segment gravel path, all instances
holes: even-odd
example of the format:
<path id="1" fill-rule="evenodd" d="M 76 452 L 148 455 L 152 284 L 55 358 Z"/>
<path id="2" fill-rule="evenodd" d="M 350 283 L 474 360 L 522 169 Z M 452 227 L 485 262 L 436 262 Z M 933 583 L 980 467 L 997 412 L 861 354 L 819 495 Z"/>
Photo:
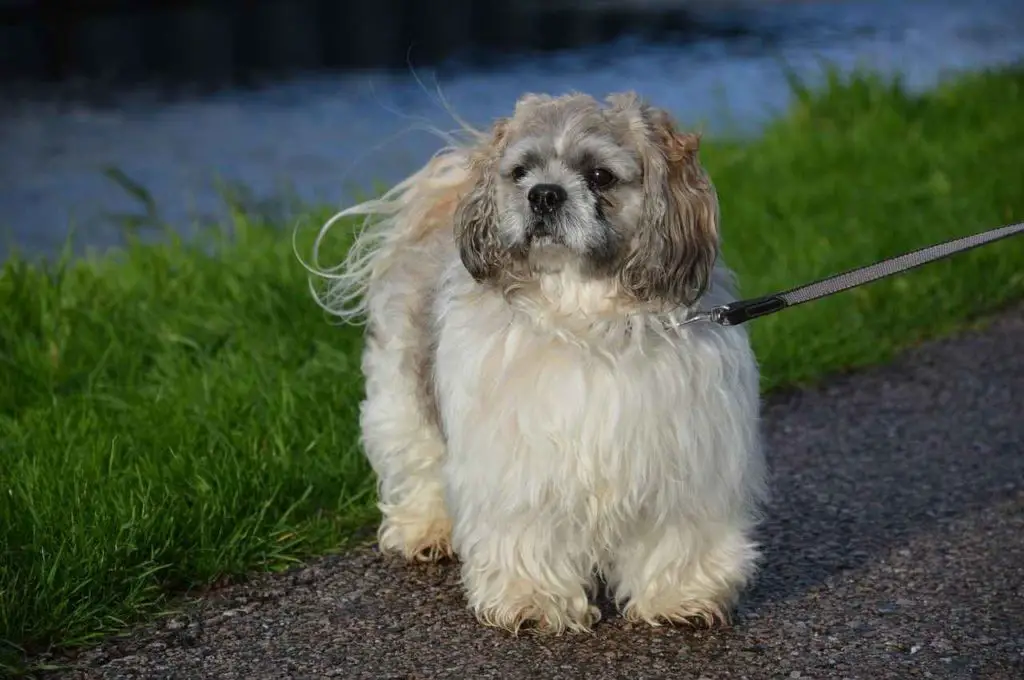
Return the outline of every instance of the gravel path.
<path id="1" fill-rule="evenodd" d="M 1024 309 L 1017 309 L 986 330 L 918 348 L 887 367 L 836 379 L 819 389 L 772 396 L 764 417 L 774 476 L 774 501 L 763 534 L 768 556 L 760 581 L 747 595 L 733 627 L 711 631 L 628 626 L 610 610 L 592 635 L 555 638 L 513 637 L 478 626 L 465 609 L 452 567 L 409 567 L 383 559 L 369 550 L 325 559 L 303 569 L 226 589 L 194 604 L 190 614 L 171 619 L 81 655 L 73 678 L 541 678 L 1001 678 L 1024 678 Z"/>

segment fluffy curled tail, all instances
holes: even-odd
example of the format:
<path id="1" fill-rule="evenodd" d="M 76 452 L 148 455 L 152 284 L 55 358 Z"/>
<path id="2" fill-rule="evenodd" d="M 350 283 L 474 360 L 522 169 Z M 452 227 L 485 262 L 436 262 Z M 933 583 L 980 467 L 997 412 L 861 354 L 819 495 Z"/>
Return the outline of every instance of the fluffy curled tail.
<path id="1" fill-rule="evenodd" d="M 307 262 L 296 252 L 298 259 L 311 275 L 309 279 L 310 291 L 319 306 L 345 323 L 356 324 L 366 320 L 369 289 L 387 270 L 404 244 L 414 242 L 435 229 L 451 227 L 449 219 L 456 200 L 471 179 L 468 161 L 468 146 L 453 143 L 439 152 L 421 169 L 396 185 L 379 197 L 356 204 L 337 213 L 322 226 L 313 244 L 311 262 Z M 361 217 L 363 221 L 342 263 L 324 268 L 320 262 L 320 251 L 327 233 L 340 222 Z M 318 278 L 327 282 L 319 291 L 314 281 Z M 475 138 L 480 136 L 475 130 L 465 129 Z"/>

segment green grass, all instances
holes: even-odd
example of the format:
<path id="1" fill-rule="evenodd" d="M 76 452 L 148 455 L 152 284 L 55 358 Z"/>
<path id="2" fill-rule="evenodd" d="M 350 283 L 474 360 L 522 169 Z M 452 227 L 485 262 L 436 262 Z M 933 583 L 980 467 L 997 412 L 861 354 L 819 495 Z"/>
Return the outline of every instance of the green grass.
<path id="1" fill-rule="evenodd" d="M 88 642 L 164 606 L 169 596 L 254 570 L 281 568 L 303 557 L 336 549 L 351 532 L 373 520 L 373 481 L 356 445 L 360 331 L 330 325 L 308 295 L 305 273 L 293 257 L 289 232 L 238 215 L 227 239 L 220 230 L 205 243 L 139 244 L 99 257 L 42 263 L 14 257 L 3 266 L 0 288 L 0 636 L 15 653 Z M 1024 219 L 1024 70 L 964 77 L 923 96 L 908 96 L 896 85 L 864 76 L 831 84 L 821 93 L 801 93 L 793 111 L 748 143 L 705 140 L 704 158 L 720 191 L 725 229 L 725 253 L 748 295 L 766 293 L 954 236 Z M 885 359 L 903 346 L 946 332 L 1024 296 L 1024 239 L 1014 239 L 887 281 L 750 324 L 767 389 L 815 379 L 823 374 Z M 327 216 L 310 213 L 310 224 Z"/>

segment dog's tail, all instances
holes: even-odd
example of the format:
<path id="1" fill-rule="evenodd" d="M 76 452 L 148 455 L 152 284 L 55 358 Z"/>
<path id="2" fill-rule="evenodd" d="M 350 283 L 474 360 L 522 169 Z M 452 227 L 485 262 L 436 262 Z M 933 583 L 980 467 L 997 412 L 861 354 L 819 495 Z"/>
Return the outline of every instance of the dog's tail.
<path id="1" fill-rule="evenodd" d="M 472 180 L 469 158 L 473 144 L 482 138 L 481 133 L 469 127 L 463 126 L 473 141 L 462 144 L 446 134 L 450 143 L 431 158 L 425 166 L 377 198 L 358 203 L 337 213 L 323 225 L 313 245 L 312 261 L 308 263 L 296 255 L 310 274 L 309 285 L 315 301 L 326 311 L 343 322 L 355 324 L 365 319 L 367 308 L 367 293 L 372 283 L 380 278 L 395 261 L 397 252 L 440 228 L 451 228 L 451 218 L 458 200 Z M 362 222 L 342 262 L 329 268 L 320 266 L 320 251 L 326 235 L 336 225 L 361 216 Z M 327 281 L 320 291 L 315 284 L 316 277 Z"/>

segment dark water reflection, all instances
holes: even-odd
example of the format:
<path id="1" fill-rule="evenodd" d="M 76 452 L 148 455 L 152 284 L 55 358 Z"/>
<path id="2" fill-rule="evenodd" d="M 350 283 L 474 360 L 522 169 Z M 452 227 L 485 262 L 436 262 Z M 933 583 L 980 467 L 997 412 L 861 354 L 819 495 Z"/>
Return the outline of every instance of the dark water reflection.
<path id="1" fill-rule="evenodd" d="M 1024 59 L 1024 1 L 986 0 L 982 4 L 950 0 L 865 1 L 825 0 L 812 3 L 772 2 L 739 20 L 745 30 L 678 45 L 651 45 L 634 40 L 488 65 L 452 61 L 419 75 L 427 88 L 410 75 L 365 73 L 299 78 L 255 91 L 227 91 L 203 97 L 168 99 L 139 92 L 119 94 L 115 106 L 57 103 L 36 97 L 6 102 L 0 109 L 0 227 L 9 231 L 20 248 L 45 252 L 60 244 L 73 221 L 79 240 L 99 247 L 117 242 L 119 231 L 109 220 L 110 213 L 141 213 L 140 204 L 102 172 L 114 166 L 150 191 L 163 216 L 187 233 L 195 215 L 216 214 L 222 207 L 214 187 L 217 181 L 246 186 L 254 202 L 273 204 L 275 198 L 292 191 L 302 199 L 342 204 L 355 190 L 398 179 L 438 148 L 438 139 L 414 128 L 425 124 L 450 129 L 454 125 L 436 99 L 438 85 L 454 110 L 470 123 L 481 124 L 507 111 L 520 92 L 582 90 L 596 95 L 633 88 L 709 134 L 750 134 L 789 103 L 785 68 L 813 81 L 820 76 L 823 61 L 848 71 L 859 66 L 902 76 L 912 88 L 926 88 L 946 73 L 1007 64 Z"/>

